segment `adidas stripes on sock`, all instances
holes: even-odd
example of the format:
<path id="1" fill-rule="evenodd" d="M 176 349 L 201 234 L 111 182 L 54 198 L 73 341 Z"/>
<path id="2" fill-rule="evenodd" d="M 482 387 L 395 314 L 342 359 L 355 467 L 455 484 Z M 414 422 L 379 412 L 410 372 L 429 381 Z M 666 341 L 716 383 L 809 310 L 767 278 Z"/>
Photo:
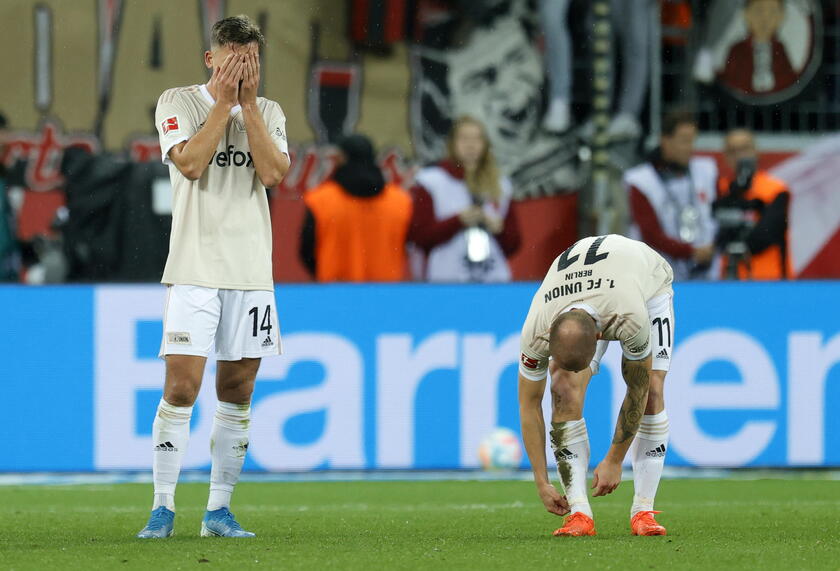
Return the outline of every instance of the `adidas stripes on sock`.
<path id="1" fill-rule="evenodd" d="M 241 472 L 249 442 L 248 438 L 250 421 L 250 405 L 218 402 L 211 434 L 211 453 L 212 463 L 210 483 L 210 491 L 207 508 L 210 511 L 229 506 L 233 490 L 239 478 Z"/>
<path id="2" fill-rule="evenodd" d="M 556 423 L 552 423 L 551 442 L 561 479 L 565 487 L 565 493 L 570 505 L 571 513 L 582 512 L 591 518 L 593 514 L 589 502 L 587 492 L 587 471 L 590 455 L 590 449 L 587 430 L 584 418 L 578 420 Z"/>
<path id="3" fill-rule="evenodd" d="M 657 414 L 643 416 L 639 430 L 631 447 L 631 452 L 634 480 L 634 497 L 631 512 L 631 517 L 640 511 L 646 511 L 653 510 L 654 500 L 663 469 L 669 434 L 669 423 L 667 414 L 664 410 Z"/>
<path id="4" fill-rule="evenodd" d="M 186 451 L 189 439 L 190 427 L 190 420 L 193 407 L 182 407 L 174 406 L 161 399 L 159 403 L 152 430 L 152 436 L 154 445 L 153 468 L 154 498 L 153 509 L 162 506 L 174 511 L 174 495 L 183 457 Z"/>

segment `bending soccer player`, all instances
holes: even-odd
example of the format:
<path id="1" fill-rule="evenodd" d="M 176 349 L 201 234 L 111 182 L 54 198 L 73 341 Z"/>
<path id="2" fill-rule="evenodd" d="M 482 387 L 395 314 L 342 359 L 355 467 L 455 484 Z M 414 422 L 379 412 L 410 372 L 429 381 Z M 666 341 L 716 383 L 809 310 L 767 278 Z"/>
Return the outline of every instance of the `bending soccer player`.
<path id="1" fill-rule="evenodd" d="M 611 493 L 620 484 L 623 458 L 631 451 L 635 491 L 631 513 L 631 527 L 633 535 L 665 535 L 666 531 L 654 518 L 653 504 L 663 467 L 669 427 L 662 393 L 673 341 L 672 269 L 666 261 L 646 244 L 615 235 L 584 238 L 562 253 L 554 262 L 533 300 L 522 331 L 519 376 L 519 393 L 522 434 L 540 497 L 548 511 L 560 516 L 571 512 L 555 536 L 595 535 L 593 515 L 587 495 L 586 479 L 590 450 L 586 425 L 582 415 L 585 393 L 610 340 L 620 341 L 623 352 L 622 373 L 628 389 L 617 420 L 614 438 L 606 456 L 595 469 L 593 481 L 594 497 Z M 551 444 L 565 493 L 561 495 L 549 481 L 545 451 L 546 428 L 541 406 L 548 372 L 550 376 L 552 401 Z"/>
<path id="2" fill-rule="evenodd" d="M 204 54 L 205 65 L 213 71 L 208 84 L 169 89 L 160 96 L 156 112 L 163 162 L 169 164 L 173 195 L 173 219 L 169 254 L 161 283 L 168 285 L 161 353 L 166 362 L 165 386 L 153 425 L 154 511 L 138 538 L 168 537 L 173 533 L 175 488 L 189 438 L 192 409 L 200 388 L 207 357 L 214 343 L 217 360 L 216 390 L 218 399 L 210 441 L 212 463 L 209 500 L 201 528 L 201 536 L 251 537 L 255 534 L 243 530 L 229 510 L 232 492 L 240 474 L 248 446 L 251 398 L 261 357 L 280 354 L 281 348 L 274 294 L 271 254 L 272 240 L 266 187 L 278 185 L 290 166 L 283 113 L 278 103 L 256 96 L 260 81 L 259 50 L 265 45 L 262 33 L 246 16 L 225 18 L 212 26 L 212 49 Z"/>

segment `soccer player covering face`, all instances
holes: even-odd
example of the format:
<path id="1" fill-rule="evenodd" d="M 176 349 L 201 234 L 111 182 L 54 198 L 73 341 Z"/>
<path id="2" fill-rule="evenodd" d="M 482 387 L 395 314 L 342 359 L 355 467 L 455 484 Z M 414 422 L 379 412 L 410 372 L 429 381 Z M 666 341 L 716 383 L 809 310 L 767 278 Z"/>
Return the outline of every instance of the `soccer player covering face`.
<path id="1" fill-rule="evenodd" d="M 173 219 L 169 254 L 161 283 L 168 285 L 160 356 L 166 360 L 165 386 L 153 424 L 153 511 L 146 527 L 137 536 L 145 539 L 171 536 L 175 509 L 174 495 L 181 464 L 188 445 L 192 408 L 200 388 L 208 353 L 214 344 L 217 360 L 216 390 L 218 399 L 210 441 L 212 463 L 209 500 L 201 528 L 201 536 L 251 537 L 255 534 L 243 530 L 229 511 L 232 492 L 238 480 L 248 446 L 251 398 L 261 357 L 280 354 L 281 348 L 271 266 L 271 230 L 266 188 L 279 184 L 289 167 L 284 115 L 278 103 L 256 96 L 260 80 L 259 51 L 265 43 L 260 30 L 244 15 L 217 21 L 212 30 L 212 49 L 203 56 L 212 76 L 206 84 L 170 89 L 163 93 L 157 105 L 156 120 L 164 163 L 169 165 L 173 194 Z"/>
<path id="2" fill-rule="evenodd" d="M 611 339 L 619 341 L 623 351 L 622 372 L 627 388 L 610 449 L 594 471 L 592 486 L 594 497 L 612 493 L 620 483 L 623 461 L 629 449 L 632 458 L 635 492 L 631 513 L 631 528 L 633 535 L 665 535 L 666 529 L 654 520 L 653 502 L 663 468 L 669 425 L 664 406 L 663 389 L 673 344 L 672 270 L 667 261 L 645 244 L 617 235 L 584 238 L 562 253 L 553 263 L 532 302 L 522 333 L 519 375 L 519 397 L 522 434 L 541 500 L 549 512 L 560 516 L 571 513 L 554 536 L 596 535 L 593 517 L 587 494 L 586 478 L 590 452 L 586 423 L 582 416 L 585 392 Z M 549 480 L 545 451 L 546 428 L 541 405 L 548 375 L 550 379 L 552 406 L 550 438 L 564 493 L 558 492 Z"/>

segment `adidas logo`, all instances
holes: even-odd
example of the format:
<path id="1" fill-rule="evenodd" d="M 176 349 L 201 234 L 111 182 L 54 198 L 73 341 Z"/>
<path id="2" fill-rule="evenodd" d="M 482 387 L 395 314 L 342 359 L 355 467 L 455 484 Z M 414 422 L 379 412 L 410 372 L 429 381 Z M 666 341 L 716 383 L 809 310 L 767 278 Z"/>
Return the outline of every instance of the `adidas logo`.
<path id="1" fill-rule="evenodd" d="M 562 458 L 566 460 L 570 460 L 578 458 L 578 454 L 574 453 L 567 448 L 563 447 L 561 450 L 555 451 L 555 455 L 558 459 Z"/>
<path id="2" fill-rule="evenodd" d="M 267 336 L 265 340 L 262 343 L 262 347 L 269 347 L 273 345 L 273 341 L 271 340 L 270 336 Z"/>
<path id="3" fill-rule="evenodd" d="M 156 451 L 175 452 L 179 450 L 177 449 L 171 442 L 167 441 L 158 445 L 153 449 Z"/>
<path id="4" fill-rule="evenodd" d="M 661 457 L 665 456 L 666 452 L 666 447 L 664 443 L 656 448 L 645 453 L 648 457 Z"/>
<path id="5" fill-rule="evenodd" d="M 657 355 L 656 358 L 666 359 L 670 359 L 668 354 L 667 349 L 663 348 Z"/>

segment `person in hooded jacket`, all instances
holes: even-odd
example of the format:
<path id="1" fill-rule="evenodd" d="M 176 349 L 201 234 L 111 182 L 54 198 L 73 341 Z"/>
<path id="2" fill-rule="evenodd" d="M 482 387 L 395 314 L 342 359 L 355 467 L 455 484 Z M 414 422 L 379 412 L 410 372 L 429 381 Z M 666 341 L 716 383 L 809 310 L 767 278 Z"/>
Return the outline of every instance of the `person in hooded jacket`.
<path id="1" fill-rule="evenodd" d="M 409 193 L 397 185 L 386 182 L 382 172 L 376 163 L 374 147 L 369 138 L 356 134 L 342 137 L 337 143 L 338 151 L 337 168 L 329 179 L 304 194 L 306 209 L 301 234 L 299 256 L 302 263 L 317 282 L 388 282 L 399 281 L 407 277 L 406 239 L 412 215 L 412 202 Z"/>

